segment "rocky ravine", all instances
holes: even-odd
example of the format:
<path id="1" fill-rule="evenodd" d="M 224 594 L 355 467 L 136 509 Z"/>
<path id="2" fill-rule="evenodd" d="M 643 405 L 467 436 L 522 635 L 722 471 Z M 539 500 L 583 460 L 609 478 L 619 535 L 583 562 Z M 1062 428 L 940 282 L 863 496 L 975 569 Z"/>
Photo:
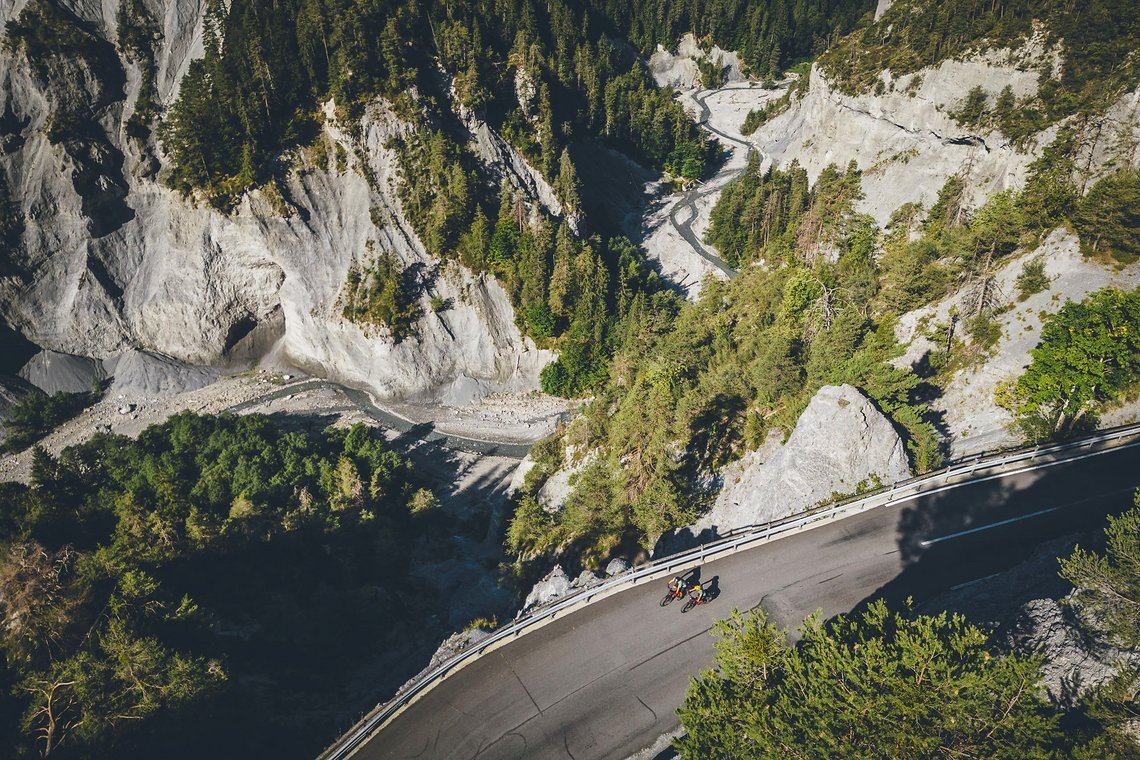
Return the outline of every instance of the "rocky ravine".
<path id="1" fill-rule="evenodd" d="M 0 279 L 0 307 L 6 320 L 39 347 L 104 360 L 138 348 L 191 364 L 232 366 L 253 363 L 267 354 L 336 380 L 368 388 L 382 399 L 435 398 L 459 380 L 467 403 L 493 392 L 525 392 L 537 388 L 537 373 L 552 357 L 518 332 L 506 293 L 493 279 L 477 276 L 455 264 L 443 267 L 428 256 L 409 226 L 396 197 L 397 165 L 386 139 L 410 129 L 378 102 L 368 109 L 358 128 L 338 123 L 331 103 L 321 136 L 331 157 L 342 148 L 346 161 L 314 161 L 315 151 L 293 154 L 282 197 L 263 189 L 246 194 L 230 214 L 200 206 L 163 186 L 153 138 L 143 142 L 126 134 L 139 86 L 139 71 L 114 51 L 116 5 L 81 3 L 74 10 L 101 37 L 102 58 L 30 60 L 22 50 L 0 52 L 0 98 L 4 102 L 2 174 L 9 201 L 26 219 L 14 256 L 16 273 Z M 349 269 L 366 267 L 381 251 L 391 252 L 419 276 L 422 313 L 415 336 L 396 343 L 384 329 L 350 323 L 340 316 L 340 300 Z M 165 31 L 156 48 L 158 101 L 168 107 L 191 57 L 201 54 L 200 31 L 205 4 L 194 0 L 173 0 L 154 9 Z M 471 136 L 479 155 L 541 202 L 547 194 L 519 156 L 483 128 Z M 49 126 L 62 114 L 94 122 L 101 132 L 90 139 L 51 142 Z M 22 1 L 0 8 L 0 24 L 19 15 Z M 428 304 L 434 294 L 450 305 L 435 313 Z"/>
<path id="2" fill-rule="evenodd" d="M 1041 132 L 1031 144 L 1016 147 L 999 133 L 969 131 L 950 117 L 975 85 L 995 94 L 1008 85 L 1019 98 L 1037 92 L 1039 67 L 1053 57 L 1037 39 L 1020 48 L 989 51 L 964 60 L 948 60 L 935 67 L 895 78 L 888 70 L 881 74 L 885 93 L 848 96 L 832 85 L 816 65 L 811 71 L 809 92 L 786 111 L 759 128 L 751 140 L 780 167 L 798 160 L 813 181 L 829 163 L 842 167 L 855 160 L 863 174 L 864 198 L 858 206 L 884 226 L 894 210 L 905 203 L 918 202 L 929 208 L 948 177 L 961 175 L 970 189 L 971 206 L 977 206 L 994 192 L 1022 187 L 1030 164 L 1056 136 L 1056 126 Z M 1128 147 L 1140 144 L 1140 93 L 1125 94 L 1088 132 L 1081 164 L 1089 167 L 1093 177 L 1109 172 L 1122 162 L 1136 165 L 1140 158 Z"/>

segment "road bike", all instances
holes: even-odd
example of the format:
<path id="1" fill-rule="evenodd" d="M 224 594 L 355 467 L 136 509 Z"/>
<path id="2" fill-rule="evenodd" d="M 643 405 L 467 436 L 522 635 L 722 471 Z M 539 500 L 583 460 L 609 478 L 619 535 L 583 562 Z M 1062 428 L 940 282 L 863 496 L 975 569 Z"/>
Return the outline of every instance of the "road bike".
<path id="1" fill-rule="evenodd" d="M 660 606 L 663 607 L 667 606 L 676 600 L 682 598 L 685 594 L 685 590 L 682 588 L 676 588 L 670 587 L 669 591 L 665 597 L 664 596 L 660 602 Z"/>
<path id="2" fill-rule="evenodd" d="M 706 604 L 710 601 L 710 597 L 707 594 L 699 599 L 696 597 L 690 596 L 688 600 L 683 607 L 681 611 L 682 613 L 686 613 L 698 605 Z"/>

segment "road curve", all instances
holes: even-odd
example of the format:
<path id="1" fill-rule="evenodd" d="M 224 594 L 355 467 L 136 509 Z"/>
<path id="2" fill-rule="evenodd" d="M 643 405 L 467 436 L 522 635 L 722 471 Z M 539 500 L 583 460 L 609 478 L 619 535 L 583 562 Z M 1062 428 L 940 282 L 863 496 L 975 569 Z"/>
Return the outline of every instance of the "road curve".
<path id="1" fill-rule="evenodd" d="M 1106 514 L 1126 509 L 1140 480 L 1140 443 L 1135 443 L 1034 470 L 989 477 L 872 510 L 714 561 L 699 569 L 703 581 L 721 589 L 716 601 L 682 616 L 677 605 L 659 608 L 663 585 L 656 583 L 633 587 L 560 618 L 454 672 L 361 745 L 352 756 L 357 760 L 389 758 L 570 758 L 574 760 L 629 757 L 678 725 L 674 713 L 682 700 L 690 677 L 711 664 L 713 639 L 705 633 L 713 621 L 735 607 L 743 610 L 761 606 L 784 627 L 795 628 L 805 616 L 819 609 L 825 617 L 849 610 L 880 596 L 896 603 L 909 596 L 922 600 L 951 587 L 1001 571 L 1023 560 L 1043 540 L 1100 524 Z"/>
<path id="2" fill-rule="evenodd" d="M 367 392 L 322 379 L 312 379 L 306 381 L 290 384 L 247 401 L 228 407 L 225 412 L 236 414 L 245 412 L 273 400 L 283 398 L 301 392 L 323 388 L 330 388 L 341 392 L 360 410 L 384 427 L 399 432 L 406 443 L 423 441 L 431 443 L 437 442 L 446 447 L 479 454 L 500 456 L 518 459 L 524 458 L 534 442 L 500 441 L 486 440 L 445 433 L 437 431 L 431 423 L 418 423 L 376 405 Z"/>
<path id="3" fill-rule="evenodd" d="M 723 186 L 742 173 L 744 169 L 725 169 L 709 180 L 708 184 L 716 185 L 710 188 L 700 184 L 685 192 L 674 205 L 669 216 L 669 222 L 686 243 L 702 258 L 725 274 L 730 279 L 736 277 L 738 272 L 720 257 L 708 249 L 692 229 L 692 225 L 697 217 L 696 203 L 698 199 L 722 190 Z M 698 124 L 711 133 L 720 137 L 730 143 L 746 148 L 750 153 L 753 149 L 752 145 L 730 136 L 712 127 L 709 122 L 711 113 L 704 100 L 717 90 L 704 90 L 694 94 L 693 99 L 700 109 Z M 679 218 L 682 212 L 688 212 L 683 221 Z"/>

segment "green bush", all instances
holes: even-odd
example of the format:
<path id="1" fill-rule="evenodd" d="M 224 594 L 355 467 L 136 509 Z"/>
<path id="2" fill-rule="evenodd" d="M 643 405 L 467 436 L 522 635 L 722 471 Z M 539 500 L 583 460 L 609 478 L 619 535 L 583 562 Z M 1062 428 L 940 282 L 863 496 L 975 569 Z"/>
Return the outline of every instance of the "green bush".
<path id="1" fill-rule="evenodd" d="M 1056 713 L 1041 696 L 1039 659 L 998 652 L 986 632 L 957 615 L 922 616 L 891 611 L 879 600 L 860 613 L 840 616 L 827 624 L 812 616 L 803 625 L 795 644 L 758 609 L 745 616 L 736 611 L 713 626 L 716 643 L 715 667 L 692 681 L 678 714 L 685 733 L 673 742 L 681 758 L 764 758 L 786 755 L 790 747 L 809 757 L 873 757 L 914 758 L 956 756 L 1018 759 L 1051 757 L 1063 740 Z"/>
<path id="2" fill-rule="evenodd" d="M 1049 288 L 1051 281 L 1045 272 L 1045 262 L 1040 256 L 1025 262 L 1016 280 L 1016 284 L 1019 294 L 1019 300 L 1023 301 L 1035 294 L 1043 292 Z"/>
<path id="3" fill-rule="evenodd" d="M 3 447 L 5 451 L 12 452 L 21 451 L 45 436 L 62 423 L 78 414 L 98 398 L 96 393 L 57 393 L 50 396 L 34 391 L 25 395 L 8 410 L 7 419 L 2 423 L 5 435 Z"/>
<path id="4" fill-rule="evenodd" d="M 352 268 L 348 273 L 342 307 L 342 315 L 347 319 L 360 323 L 380 325 L 387 328 L 397 342 L 411 335 L 420 313 L 415 297 L 414 285 L 394 254 L 385 251 L 380 253 L 369 267 L 361 271 Z"/>
<path id="5" fill-rule="evenodd" d="M 1031 351 L 1032 361 L 1024 373 L 1014 381 L 999 386 L 996 398 L 999 404 L 1012 413 L 1027 439 L 1037 441 L 1053 439 L 1094 427 L 1100 407 L 1117 398 L 1140 379 L 1140 291 L 1123 292 L 1109 288 L 1096 292 L 1081 303 L 1067 302 L 1058 313 L 1048 316 L 1043 325 L 1039 345 Z"/>
<path id="6" fill-rule="evenodd" d="M 1109 175 L 1098 181 L 1079 203 L 1073 221 L 1075 227 L 1081 239 L 1083 251 L 1090 254 L 1105 253 L 1122 263 L 1130 263 L 1140 257 L 1140 170 L 1126 169 Z"/>

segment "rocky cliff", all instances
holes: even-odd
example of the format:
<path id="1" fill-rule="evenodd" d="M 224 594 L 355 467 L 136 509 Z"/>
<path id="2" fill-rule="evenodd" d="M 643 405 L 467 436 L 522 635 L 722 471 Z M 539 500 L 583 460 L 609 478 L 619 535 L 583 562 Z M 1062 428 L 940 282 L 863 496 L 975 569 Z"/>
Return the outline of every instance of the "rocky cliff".
<path id="1" fill-rule="evenodd" d="M 964 128 L 952 116 L 975 86 L 994 94 L 1008 86 L 1017 98 L 1037 92 L 1040 67 L 1052 62 L 1056 51 L 1049 51 L 1036 39 L 1021 48 L 994 50 L 896 77 L 884 70 L 874 92 L 850 96 L 831 83 L 818 66 L 812 67 L 808 91 L 785 112 L 758 128 L 751 141 L 780 167 L 797 160 L 814 180 L 829 163 L 842 167 L 854 160 L 863 173 L 861 209 L 885 226 L 893 211 L 905 203 L 918 202 L 930 208 L 947 178 L 960 174 L 970 189 L 970 206 L 977 206 L 994 192 L 1023 186 L 1029 166 L 1058 133 L 1054 125 L 1025 144 L 1015 144 L 997 132 Z M 1138 165 L 1140 158 L 1131 147 L 1140 144 L 1140 91 L 1126 95 L 1082 132 L 1082 164 L 1096 177 L 1122 162 Z"/>
<path id="2" fill-rule="evenodd" d="M 697 531 L 714 527 L 719 534 L 735 528 L 765 522 L 798 513 L 837 494 L 843 494 L 904 479 L 911 475 L 902 441 L 888 420 L 855 387 L 845 385 L 821 387 L 801 415 L 788 440 L 781 445 L 778 433 L 770 434 L 766 444 L 724 469 L 724 484 L 710 512 L 694 526 Z"/>
<path id="3" fill-rule="evenodd" d="M 102 360 L 130 350 L 144 350 L 196 365 L 229 365 L 255 362 L 268 352 L 322 375 L 369 388 L 384 398 L 426 396 L 462 377 L 475 379 L 486 392 L 536 389 L 538 370 L 552 358 L 519 333 L 507 296 L 495 280 L 471 274 L 456 263 L 444 267 L 427 255 L 405 218 L 395 192 L 397 166 L 387 138 L 410 128 L 377 101 L 356 125 L 339 124 L 329 103 L 316 150 L 293 152 L 279 188 L 249 191 L 228 214 L 202 205 L 163 186 L 164 156 L 153 135 L 132 126 L 131 117 L 146 86 L 160 107 L 171 104 L 189 61 L 201 53 L 202 1 L 178 0 L 146 4 L 162 28 L 154 44 L 154 82 L 116 46 L 118 3 L 81 3 L 70 8 L 86 36 L 83 54 L 46 53 L 11 44 L 0 53 L 0 99 L 3 103 L 0 191 L 22 226 L 7 257 L 11 263 L 0 283 L 2 317 L 39 347 Z M 384 330 L 344 320 L 340 301 L 349 271 L 366 267 L 380 252 L 393 254 L 417 278 L 421 313 L 414 336 L 398 342 Z M 485 126 L 470 136 L 485 160 L 500 162 L 521 187 L 548 203 L 554 196 Z M 25 4 L 18 2 L 0 7 L 0 23 L 15 19 Z M 62 134 L 52 128 L 62 123 L 85 125 L 79 132 Z M 433 295 L 448 308 L 430 309 Z"/>

